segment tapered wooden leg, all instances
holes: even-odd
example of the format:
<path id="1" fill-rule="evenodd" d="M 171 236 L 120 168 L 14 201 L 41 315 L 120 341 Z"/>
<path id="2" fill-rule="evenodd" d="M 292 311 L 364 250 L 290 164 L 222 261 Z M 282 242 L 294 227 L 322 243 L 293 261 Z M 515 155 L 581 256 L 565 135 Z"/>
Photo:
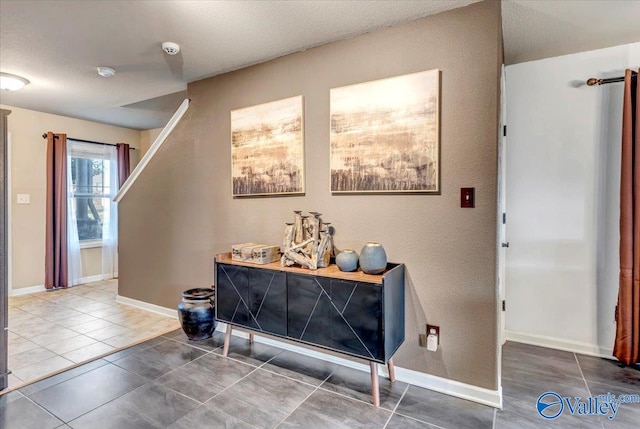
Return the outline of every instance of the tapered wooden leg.
<path id="1" fill-rule="evenodd" d="M 377 364 L 371 360 L 370 364 L 371 378 L 372 394 L 373 404 L 376 408 L 380 406 L 379 387 L 378 381 Z"/>
<path id="2" fill-rule="evenodd" d="M 395 380 L 395 375 L 393 361 L 392 359 L 389 359 L 388 364 L 387 362 L 389 376 L 389 380 L 392 382 L 396 381 Z"/>
<path id="3" fill-rule="evenodd" d="M 231 339 L 232 328 L 230 324 L 227 324 L 223 349 L 223 354 L 221 354 L 225 357 L 227 357 L 229 349 L 229 346 Z"/>
<path id="4" fill-rule="evenodd" d="M 254 340 L 254 335 L 253 333 L 249 333 L 249 340 L 250 344 L 253 344 Z"/>

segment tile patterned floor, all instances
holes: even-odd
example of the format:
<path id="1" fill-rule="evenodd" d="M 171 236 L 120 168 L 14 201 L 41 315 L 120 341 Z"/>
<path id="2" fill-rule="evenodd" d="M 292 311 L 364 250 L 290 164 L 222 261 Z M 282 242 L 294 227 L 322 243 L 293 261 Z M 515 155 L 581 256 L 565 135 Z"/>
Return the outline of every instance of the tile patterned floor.
<path id="1" fill-rule="evenodd" d="M 9 377 L 9 389 L 15 387 L 115 350 L 178 328 L 179 321 L 129 306 L 116 303 L 117 279 L 81 285 L 66 289 L 9 297 L 9 315 L 8 364 L 12 373 Z"/>
<path id="2" fill-rule="evenodd" d="M 72 428 L 76 429 L 143 428 L 197 429 L 204 428 L 331 428 L 444 429 L 463 428 L 637 428 L 640 421 L 640 404 L 624 406 L 612 421 L 598 417 L 562 415 L 556 420 L 544 421 L 535 411 L 536 398 L 543 392 L 553 390 L 565 395 L 587 396 L 602 393 L 637 393 L 640 389 L 640 371 L 636 368 L 622 368 L 612 361 L 513 343 L 504 345 L 503 371 L 504 409 L 498 410 L 396 381 L 392 383 L 381 376 L 381 408 L 374 408 L 370 402 L 369 374 L 262 344 L 233 338 L 228 359 L 221 356 L 223 337 L 217 332 L 212 339 L 198 342 L 189 341 L 180 329 L 35 383 L 0 397 L 0 427 L 29 429 Z"/>

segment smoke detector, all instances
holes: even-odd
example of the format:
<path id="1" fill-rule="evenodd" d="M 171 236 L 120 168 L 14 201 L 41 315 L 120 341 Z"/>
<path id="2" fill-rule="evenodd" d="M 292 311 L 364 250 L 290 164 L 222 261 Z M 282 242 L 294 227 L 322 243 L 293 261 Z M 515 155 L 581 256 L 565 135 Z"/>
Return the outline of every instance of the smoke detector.
<path id="1" fill-rule="evenodd" d="M 107 67 L 97 67 L 97 71 L 100 76 L 106 78 L 110 78 L 114 76 L 116 72 L 114 69 Z"/>
<path id="2" fill-rule="evenodd" d="M 174 55 L 178 54 L 180 50 L 180 46 L 176 43 L 172 42 L 163 42 L 162 44 L 162 48 L 165 53 L 169 55 Z"/>

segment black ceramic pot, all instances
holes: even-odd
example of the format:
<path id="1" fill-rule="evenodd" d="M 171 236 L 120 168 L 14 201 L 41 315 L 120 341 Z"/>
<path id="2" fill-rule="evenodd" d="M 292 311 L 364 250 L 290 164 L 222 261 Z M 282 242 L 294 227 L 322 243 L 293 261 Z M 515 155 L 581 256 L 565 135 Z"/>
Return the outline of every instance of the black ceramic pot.
<path id="1" fill-rule="evenodd" d="M 215 292 L 214 289 L 200 288 L 187 290 L 182 293 L 182 301 L 178 306 L 178 312 L 181 325 L 184 332 L 190 340 L 203 340 L 211 337 L 216 326 L 215 314 L 213 300 Z"/>

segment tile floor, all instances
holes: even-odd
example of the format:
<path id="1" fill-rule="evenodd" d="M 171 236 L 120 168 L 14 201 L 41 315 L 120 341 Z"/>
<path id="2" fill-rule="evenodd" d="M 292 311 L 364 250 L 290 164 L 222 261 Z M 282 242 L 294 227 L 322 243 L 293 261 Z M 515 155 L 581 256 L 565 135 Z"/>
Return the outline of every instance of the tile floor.
<path id="1" fill-rule="evenodd" d="M 191 342 L 178 330 L 30 385 L 0 397 L 0 427 L 33 429 L 68 428 L 81 429 L 132 428 L 160 428 L 183 429 L 218 428 L 398 428 L 472 428 L 637 428 L 640 421 L 640 404 L 623 405 L 614 420 L 589 416 L 575 417 L 565 413 L 554 421 L 545 421 L 535 412 L 535 402 L 541 393 L 551 390 L 567 395 L 587 396 L 602 393 L 637 393 L 640 389 L 640 371 L 636 368 L 622 368 L 612 361 L 509 342 L 504 347 L 503 370 L 504 410 L 499 410 L 396 381 L 393 385 L 386 378 L 380 377 L 381 408 L 374 408 L 370 403 L 370 374 L 262 344 L 233 337 L 228 358 L 221 357 L 222 335 L 217 332 L 211 340 Z"/>
<path id="2" fill-rule="evenodd" d="M 116 303 L 117 279 L 80 285 L 71 288 L 18 296 L 9 298 L 8 367 L 13 372 L 9 376 L 9 389 L 15 387 L 115 350 L 178 328 L 180 323 L 174 319 L 129 306 Z"/>

